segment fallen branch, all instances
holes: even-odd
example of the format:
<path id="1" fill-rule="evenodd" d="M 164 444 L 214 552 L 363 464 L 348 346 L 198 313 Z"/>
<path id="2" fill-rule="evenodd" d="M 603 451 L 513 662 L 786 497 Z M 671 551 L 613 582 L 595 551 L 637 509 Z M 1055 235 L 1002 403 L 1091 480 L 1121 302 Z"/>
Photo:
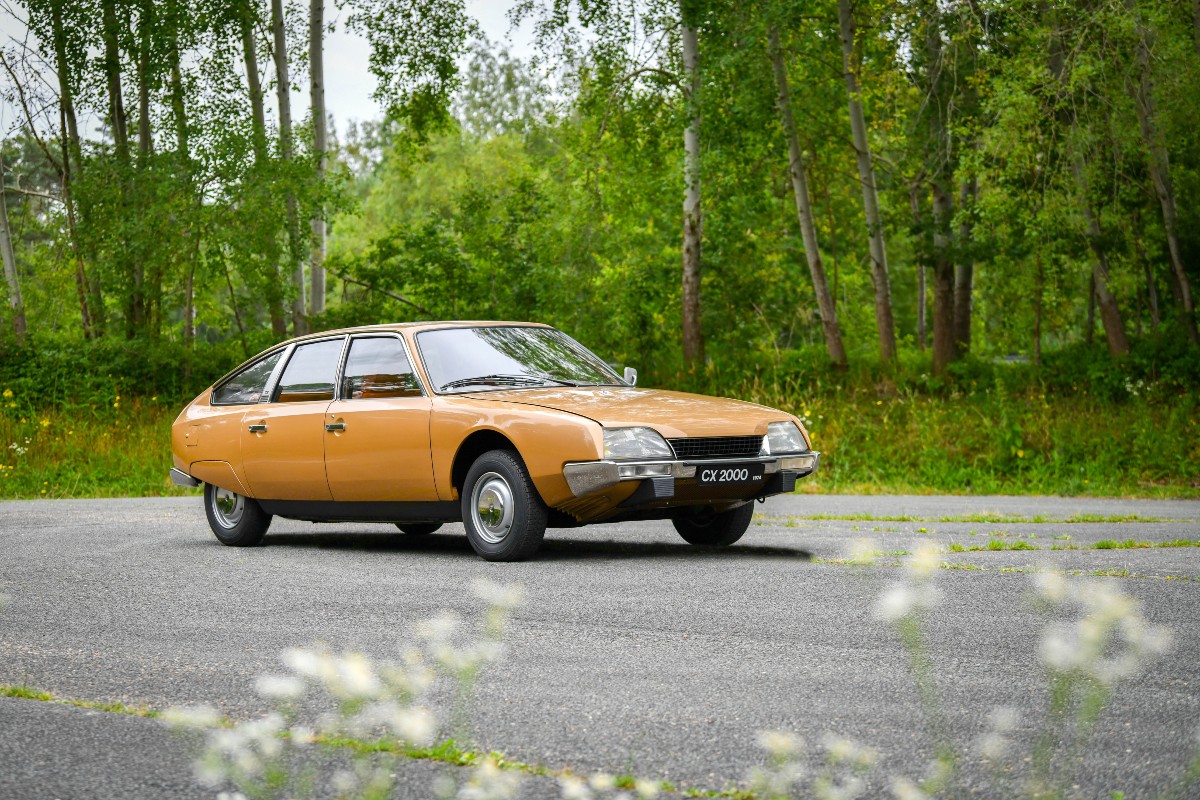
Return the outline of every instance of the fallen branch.
<path id="1" fill-rule="evenodd" d="M 361 286 L 371 291 L 377 292 L 415 308 L 428 317 L 435 316 L 432 312 L 419 304 L 403 296 L 375 286 L 366 282 L 352 278 L 331 270 L 327 268 L 327 272 L 337 278 L 345 282 Z"/>

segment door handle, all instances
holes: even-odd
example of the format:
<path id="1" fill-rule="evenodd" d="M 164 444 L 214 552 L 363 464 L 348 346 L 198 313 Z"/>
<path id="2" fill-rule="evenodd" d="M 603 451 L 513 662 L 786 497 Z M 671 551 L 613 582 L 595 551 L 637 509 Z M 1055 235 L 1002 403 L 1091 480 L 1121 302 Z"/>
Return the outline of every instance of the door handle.
<path id="1" fill-rule="evenodd" d="M 254 423 L 248 425 L 248 431 L 254 433 L 264 433 L 268 431 L 268 426 L 264 423 Z"/>
<path id="2" fill-rule="evenodd" d="M 346 430 L 346 426 L 344 422 L 325 423 L 325 430 L 333 432 L 343 432 Z"/>

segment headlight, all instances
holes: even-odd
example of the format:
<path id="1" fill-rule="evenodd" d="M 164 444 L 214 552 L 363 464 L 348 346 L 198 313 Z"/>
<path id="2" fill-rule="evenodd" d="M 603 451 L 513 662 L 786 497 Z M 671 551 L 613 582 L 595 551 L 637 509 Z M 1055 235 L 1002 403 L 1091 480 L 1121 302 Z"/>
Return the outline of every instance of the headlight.
<path id="1" fill-rule="evenodd" d="M 791 421 L 770 423 L 768 427 L 768 434 L 764 437 L 761 454 L 766 455 L 805 452 L 809 449 L 803 435 L 795 424 Z"/>
<path id="2" fill-rule="evenodd" d="M 604 458 L 618 460 L 664 459 L 674 460 L 674 453 L 660 434 L 651 428 L 641 427 L 605 429 L 603 433 L 604 449 Z"/>

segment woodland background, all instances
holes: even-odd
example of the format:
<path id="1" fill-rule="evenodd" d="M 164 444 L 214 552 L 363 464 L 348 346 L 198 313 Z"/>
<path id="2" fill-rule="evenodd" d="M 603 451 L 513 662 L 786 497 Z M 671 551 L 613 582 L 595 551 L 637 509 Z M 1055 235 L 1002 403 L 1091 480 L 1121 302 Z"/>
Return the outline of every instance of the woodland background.
<path id="1" fill-rule="evenodd" d="M 0 45 L 0 86 L 17 117 L 0 146 L 0 251 L 4 266 L 0 345 L 0 497 L 168 493 L 166 430 L 179 405 L 243 359 L 290 335 L 351 324 L 443 318 L 540 320 L 559 326 L 611 361 L 640 368 L 641 383 L 737 396 L 785 407 L 805 417 L 826 460 L 810 490 L 1028 492 L 1195 495 L 1200 489 L 1200 345 L 1194 299 L 1200 261 L 1200 0 L 831 0 L 747 3 L 709 0 L 519 0 L 510 15 L 533 28 L 535 57 L 515 59 L 471 18 L 461 0 L 269 0 L 2 0 L 20 34 Z M 363 34 L 378 87 L 379 119 L 336 129 L 324 112 L 324 38 L 335 23 Z M 303 92 L 312 111 L 300 119 L 290 107 Z"/>

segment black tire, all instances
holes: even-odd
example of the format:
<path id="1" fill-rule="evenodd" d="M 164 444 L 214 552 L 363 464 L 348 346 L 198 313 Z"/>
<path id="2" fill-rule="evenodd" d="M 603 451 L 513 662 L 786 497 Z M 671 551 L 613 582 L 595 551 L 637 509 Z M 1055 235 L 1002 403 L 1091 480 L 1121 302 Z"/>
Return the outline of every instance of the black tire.
<path id="1" fill-rule="evenodd" d="M 266 513 L 255 500 L 215 486 L 211 484 L 205 484 L 204 501 L 206 514 L 210 527 L 218 540 L 226 546 L 246 547 L 258 545 L 263 539 L 272 521 L 272 516 Z"/>
<path id="2" fill-rule="evenodd" d="M 690 544 L 706 546 L 728 546 L 738 541 L 748 529 L 754 512 L 754 502 L 749 502 L 730 510 L 718 513 L 708 509 L 702 512 L 673 518 L 673 525 L 682 538 Z"/>
<path id="3" fill-rule="evenodd" d="M 402 532 L 409 535 L 427 535 L 433 533 L 442 527 L 442 523 L 408 523 L 396 522 L 396 527 Z"/>
<path id="4" fill-rule="evenodd" d="M 532 557 L 540 546 L 546 530 L 548 511 L 536 490 L 521 459 L 514 451 L 494 450 L 485 453 L 476 460 L 467 473 L 461 493 L 463 523 L 471 546 L 479 556 L 490 561 L 520 561 Z"/>

